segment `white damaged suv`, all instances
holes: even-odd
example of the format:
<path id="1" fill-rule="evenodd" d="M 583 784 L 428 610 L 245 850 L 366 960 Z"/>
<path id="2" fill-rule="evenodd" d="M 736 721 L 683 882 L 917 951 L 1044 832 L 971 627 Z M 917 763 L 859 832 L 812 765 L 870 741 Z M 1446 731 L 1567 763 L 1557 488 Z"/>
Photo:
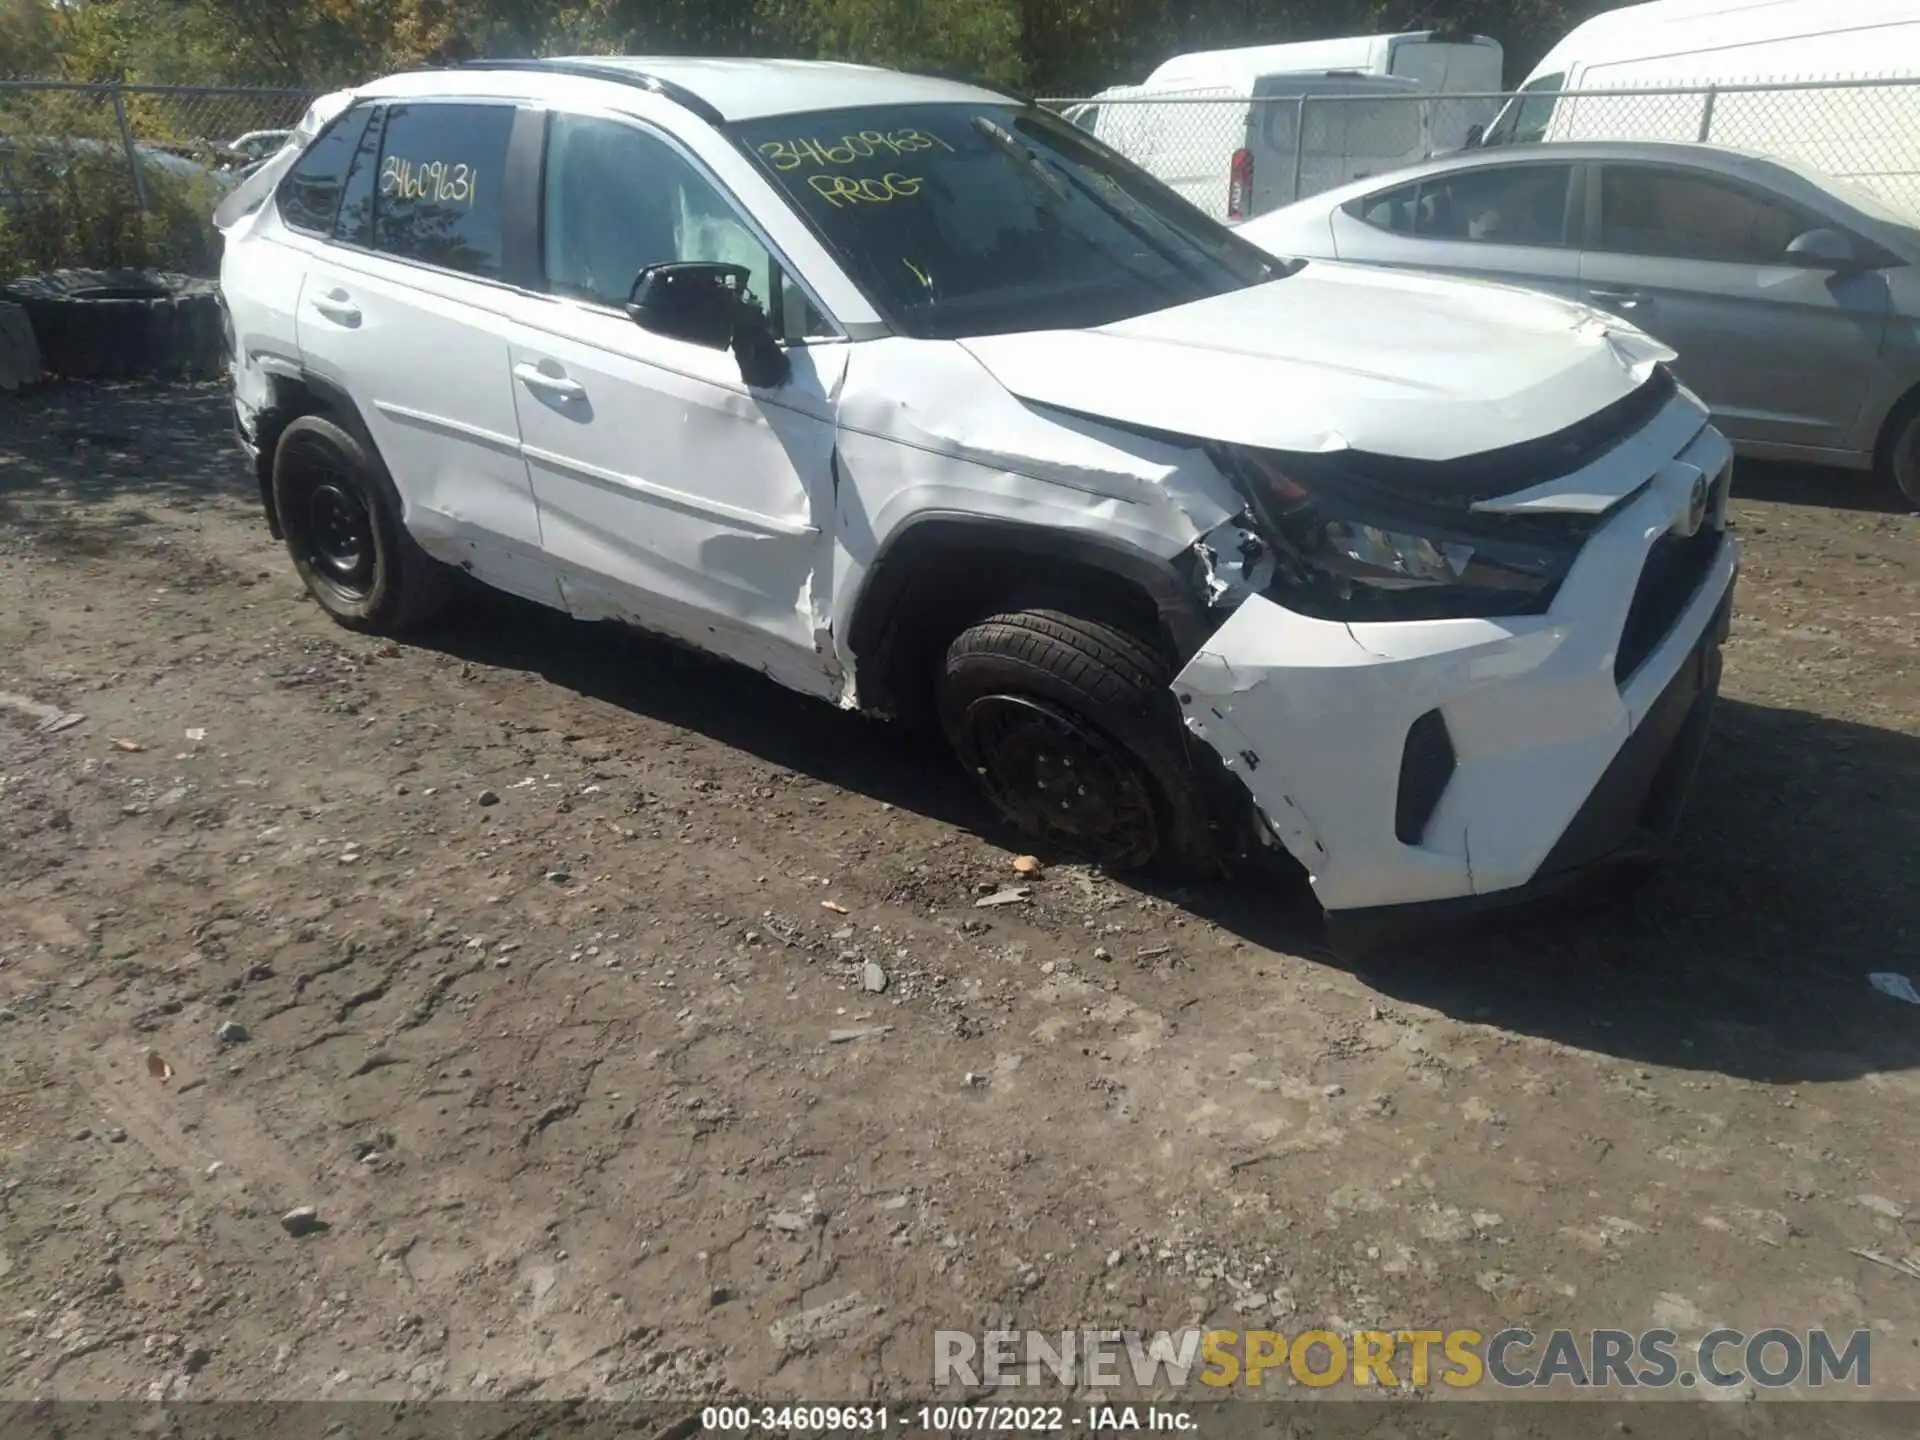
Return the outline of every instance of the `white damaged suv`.
<path id="1" fill-rule="evenodd" d="M 1515 900 L 1664 845 L 1706 736 L 1737 562 L 1724 522 L 1732 454 L 1655 342 L 1614 318 L 1515 289 L 1268 257 L 1070 124 L 1011 95 L 950 80 L 833 63 L 662 58 L 510 62 L 394 76 L 335 97 L 221 211 L 236 414 L 271 524 L 317 601 L 348 627 L 394 632 L 430 619 L 457 572 L 581 618 L 626 622 L 757 668 L 784 685 L 846 708 L 933 719 L 1003 814 L 1033 836 L 1115 865 L 1212 869 L 1263 848 L 1295 857 L 1330 913 L 1396 916 Z"/>

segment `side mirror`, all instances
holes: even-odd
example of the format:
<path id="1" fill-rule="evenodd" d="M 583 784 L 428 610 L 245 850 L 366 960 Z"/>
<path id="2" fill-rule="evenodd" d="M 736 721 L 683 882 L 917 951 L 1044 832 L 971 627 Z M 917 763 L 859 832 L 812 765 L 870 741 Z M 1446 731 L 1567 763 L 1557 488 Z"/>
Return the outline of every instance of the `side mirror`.
<path id="1" fill-rule="evenodd" d="M 643 329 L 715 350 L 729 347 L 749 279 L 746 267 L 708 262 L 671 262 L 653 265 L 641 271 L 630 292 L 627 313 Z"/>
<path id="2" fill-rule="evenodd" d="M 626 309 L 631 318 L 645 330 L 712 349 L 731 349 L 747 384 L 756 388 L 772 388 L 784 383 L 792 372 L 789 357 L 777 342 L 760 307 L 748 300 L 750 273 L 746 267 L 722 262 L 666 262 L 647 267 L 635 281 Z"/>
<path id="3" fill-rule="evenodd" d="M 1486 125 L 1479 123 L 1475 123 L 1468 128 L 1462 149 L 1475 149 L 1480 147 L 1484 139 L 1486 131 Z"/>
<path id="4" fill-rule="evenodd" d="M 1816 228 L 1798 236 L 1786 246 L 1785 257 L 1789 262 L 1807 267 L 1841 271 L 1859 268 L 1860 261 L 1852 242 L 1841 232 L 1828 228 Z"/>

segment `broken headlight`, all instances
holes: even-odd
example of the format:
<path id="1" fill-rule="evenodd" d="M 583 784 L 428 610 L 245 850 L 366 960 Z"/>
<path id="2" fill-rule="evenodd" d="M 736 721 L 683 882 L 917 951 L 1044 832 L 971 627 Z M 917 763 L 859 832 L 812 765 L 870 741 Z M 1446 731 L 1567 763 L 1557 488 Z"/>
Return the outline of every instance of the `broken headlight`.
<path id="1" fill-rule="evenodd" d="M 1268 597 L 1300 613 L 1345 622 L 1505 616 L 1540 613 L 1548 607 L 1593 524 L 1593 516 L 1524 516 L 1475 513 L 1466 502 L 1375 484 L 1320 457 L 1285 457 L 1237 447 L 1217 447 L 1214 459 L 1243 491 L 1256 532 L 1275 549 L 1275 575 Z"/>

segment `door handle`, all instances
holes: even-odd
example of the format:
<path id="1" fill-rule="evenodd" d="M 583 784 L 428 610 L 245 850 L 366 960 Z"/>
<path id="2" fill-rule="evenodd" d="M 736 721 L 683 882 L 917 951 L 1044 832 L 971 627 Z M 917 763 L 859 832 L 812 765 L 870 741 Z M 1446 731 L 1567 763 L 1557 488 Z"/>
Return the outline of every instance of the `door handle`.
<path id="1" fill-rule="evenodd" d="M 585 397 L 586 389 L 583 385 L 562 375 L 552 374 L 533 364 L 523 362 L 515 366 L 513 372 L 516 378 L 530 389 L 563 400 L 577 400 Z"/>
<path id="2" fill-rule="evenodd" d="M 314 297 L 311 303 L 318 312 L 343 325 L 357 325 L 362 317 L 361 310 L 351 302 L 350 296 L 344 291 L 337 288 Z"/>

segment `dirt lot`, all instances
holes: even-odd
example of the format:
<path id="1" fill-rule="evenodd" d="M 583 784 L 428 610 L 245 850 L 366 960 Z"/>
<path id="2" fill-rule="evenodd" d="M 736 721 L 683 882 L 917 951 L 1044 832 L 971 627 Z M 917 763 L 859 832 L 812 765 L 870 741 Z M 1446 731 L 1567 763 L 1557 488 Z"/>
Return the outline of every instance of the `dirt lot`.
<path id="1" fill-rule="evenodd" d="M 506 603 L 476 602 L 430 647 L 393 648 L 337 630 L 304 597 L 250 498 L 218 391 L 122 388 L 0 399 L 0 687 L 86 716 L 55 734 L 0 718 L 0 1397 L 898 1396 L 925 1384 L 936 1327 L 1364 1326 L 1871 1327 L 1876 1391 L 1920 1396 L 1920 1279 L 1851 1252 L 1908 1257 L 1920 1217 L 1920 1009 L 1874 991 L 1870 971 L 1920 972 L 1920 525 L 1858 478 L 1753 468 L 1735 510 L 1748 555 L 1717 732 L 1675 864 L 1617 910 L 1543 914 L 1499 936 L 1431 939 L 1356 969 L 1325 953 L 1299 900 L 1248 886 L 1159 894 L 1060 862 L 1016 905 L 982 908 L 1017 854 L 939 756 L 749 676 Z M 281 1216 L 304 1205 L 328 1228 L 294 1237 Z"/>

